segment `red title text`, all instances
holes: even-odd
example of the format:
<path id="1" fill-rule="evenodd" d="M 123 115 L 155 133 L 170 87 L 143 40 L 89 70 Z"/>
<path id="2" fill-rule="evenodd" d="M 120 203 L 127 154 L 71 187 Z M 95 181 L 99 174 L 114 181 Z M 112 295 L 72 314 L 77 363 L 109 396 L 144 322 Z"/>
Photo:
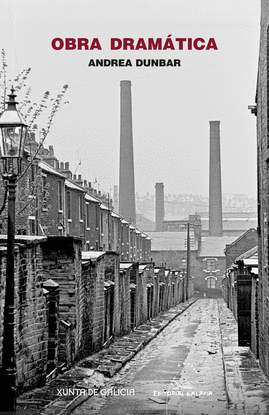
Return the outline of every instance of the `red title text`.
<path id="1" fill-rule="evenodd" d="M 205 39 L 203 38 L 172 38 L 172 35 L 168 35 L 167 39 L 157 38 L 150 38 L 146 39 L 142 38 L 135 39 L 131 38 L 110 38 L 110 49 L 113 50 L 218 50 L 216 42 L 214 38 Z M 51 43 L 53 50 L 102 50 L 101 44 L 98 38 L 89 39 L 87 38 L 54 38 Z"/>

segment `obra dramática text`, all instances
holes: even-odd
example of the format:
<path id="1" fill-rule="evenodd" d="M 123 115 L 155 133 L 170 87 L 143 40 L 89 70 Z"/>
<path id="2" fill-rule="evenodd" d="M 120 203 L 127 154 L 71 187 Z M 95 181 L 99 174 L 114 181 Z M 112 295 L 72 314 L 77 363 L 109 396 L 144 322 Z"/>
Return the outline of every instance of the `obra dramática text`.
<path id="1" fill-rule="evenodd" d="M 206 40 L 202 38 L 173 38 L 169 34 L 166 39 L 158 38 L 147 38 L 149 39 L 139 38 L 136 40 L 132 38 L 110 38 L 110 49 L 113 50 L 185 50 L 204 50 L 218 50 L 217 45 L 214 38 L 210 38 Z M 51 43 L 53 50 L 59 50 L 63 49 L 68 50 L 102 50 L 100 42 L 98 38 L 89 39 L 87 38 L 64 38 L 66 39 L 58 38 L 54 38 Z"/>

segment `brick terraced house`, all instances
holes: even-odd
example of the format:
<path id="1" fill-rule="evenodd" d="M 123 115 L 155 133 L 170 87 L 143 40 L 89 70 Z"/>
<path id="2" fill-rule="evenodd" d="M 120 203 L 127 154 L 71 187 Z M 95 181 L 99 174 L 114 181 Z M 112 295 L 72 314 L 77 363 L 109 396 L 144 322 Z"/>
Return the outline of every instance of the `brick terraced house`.
<path id="1" fill-rule="evenodd" d="M 249 107 L 254 115 L 256 115 L 257 135 L 257 155 L 258 195 L 258 256 L 259 260 L 258 275 L 258 302 L 259 340 L 258 338 L 259 349 L 258 353 L 261 366 L 268 377 L 269 375 L 269 243 L 268 245 L 269 237 L 269 137 L 269 0 L 263 0 L 261 4 L 260 41 L 259 60 L 256 93 L 256 104 Z"/>

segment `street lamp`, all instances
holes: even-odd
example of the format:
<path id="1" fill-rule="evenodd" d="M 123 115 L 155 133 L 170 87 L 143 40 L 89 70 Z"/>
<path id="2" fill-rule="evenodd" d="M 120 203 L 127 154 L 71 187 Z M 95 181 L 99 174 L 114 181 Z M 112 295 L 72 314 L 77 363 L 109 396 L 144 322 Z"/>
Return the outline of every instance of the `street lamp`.
<path id="1" fill-rule="evenodd" d="M 15 100 L 16 95 L 13 86 L 8 97 L 7 107 L 0 116 L 0 155 L 2 162 L 2 175 L 7 184 L 8 196 L 8 224 L 7 247 L 6 282 L 4 316 L 1 380 L 1 411 L 16 411 L 16 367 L 15 344 L 14 332 L 15 322 L 14 277 L 14 251 L 15 229 L 15 207 L 16 185 L 17 178 L 21 171 L 21 165 L 24 148 L 24 144 L 27 133 L 27 127 L 16 107 L 17 103 Z"/>

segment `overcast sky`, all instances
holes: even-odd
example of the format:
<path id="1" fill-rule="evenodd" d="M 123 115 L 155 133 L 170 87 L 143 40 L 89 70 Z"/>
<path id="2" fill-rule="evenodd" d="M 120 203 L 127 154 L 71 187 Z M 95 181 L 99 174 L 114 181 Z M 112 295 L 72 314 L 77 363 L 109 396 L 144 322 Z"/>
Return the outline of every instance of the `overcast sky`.
<path id="1" fill-rule="evenodd" d="M 223 193 L 244 193 L 251 197 L 256 197 L 256 119 L 248 109 L 248 105 L 254 104 L 258 62 L 260 7 L 260 1 L 256 0 L 137 0 L 88 0 L 2 1 L 0 7 L 0 20 L 1 48 L 5 49 L 9 76 L 16 76 L 23 68 L 31 67 L 31 73 L 27 81 L 32 88 L 33 99 L 40 100 L 44 92 L 49 90 L 53 96 L 58 94 L 64 84 L 70 85 L 66 97 L 69 103 L 61 106 L 44 146 L 53 145 L 56 157 L 61 161 L 69 161 L 72 170 L 82 174 L 83 178 L 93 182 L 97 180 L 100 190 L 108 192 L 118 183 L 119 163 L 120 80 L 132 80 L 132 90 L 134 154 L 136 191 L 142 194 L 154 192 L 155 182 L 162 181 L 165 186 L 165 193 L 189 193 L 208 196 L 209 138 L 209 121 L 219 119 L 221 132 L 222 184 Z M 163 43 L 169 34 L 173 38 L 214 38 L 219 50 L 177 50 L 150 51 L 110 50 L 110 38 L 163 38 Z M 51 43 L 55 37 L 64 39 L 68 37 L 77 38 L 99 39 L 102 50 L 53 50 Z M 181 59 L 181 67 L 135 67 L 135 59 Z M 89 59 L 131 59 L 133 67 L 88 67 Z"/>

